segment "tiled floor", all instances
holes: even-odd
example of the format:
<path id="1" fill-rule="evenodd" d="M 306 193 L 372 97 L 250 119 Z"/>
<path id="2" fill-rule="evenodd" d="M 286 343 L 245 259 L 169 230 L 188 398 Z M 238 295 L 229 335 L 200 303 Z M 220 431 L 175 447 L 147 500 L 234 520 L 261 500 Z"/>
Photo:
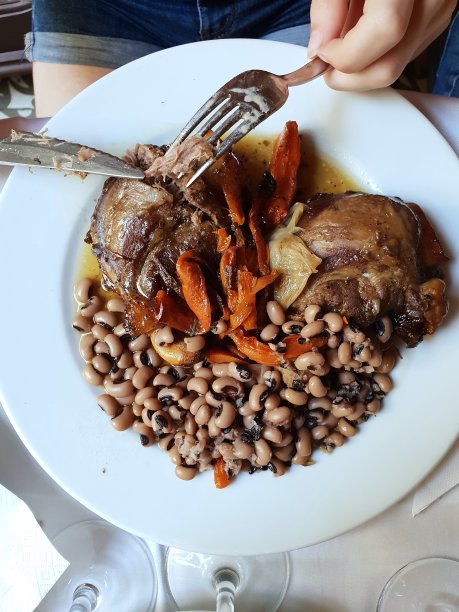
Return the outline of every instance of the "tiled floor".
<path id="1" fill-rule="evenodd" d="M 29 117 L 34 115 L 34 101 L 32 77 L 29 75 L 18 75 L 16 76 L 0 79 L 0 120 L 16 116 L 25 117 Z"/>

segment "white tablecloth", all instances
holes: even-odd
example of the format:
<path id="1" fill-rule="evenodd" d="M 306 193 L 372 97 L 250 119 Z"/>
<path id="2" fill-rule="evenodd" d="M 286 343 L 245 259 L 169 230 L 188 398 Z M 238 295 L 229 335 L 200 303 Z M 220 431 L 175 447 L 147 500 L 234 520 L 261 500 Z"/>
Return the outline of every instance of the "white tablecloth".
<path id="1" fill-rule="evenodd" d="M 456 487 L 415 518 L 411 517 L 413 493 L 379 516 L 364 525 L 330 541 L 291 553 L 292 565 L 291 582 L 281 610 L 285 612 L 369 612 L 375 609 L 379 594 L 386 581 L 396 570 L 409 561 L 426 556 L 447 556 L 459 558 L 459 487 Z M 0 481 L 27 503 L 51 539 L 64 527 L 93 515 L 59 488 L 30 456 L 12 429 L 4 413 L 0 408 Z M 459 101 L 422 94 L 405 93 L 407 97 L 435 124 L 455 150 L 459 154 Z M 172 608 L 160 583 L 157 612 L 166 612 Z M 161 549 L 151 542 L 151 548 L 157 561 L 157 570 L 161 576 Z M 0 167 L 0 188 L 8 173 L 5 168 Z M 51 607 L 41 607 L 39 612 L 59 612 Z M 450 452 L 459 452 L 459 444 Z M 120 606 L 119 612 L 128 612 Z"/>

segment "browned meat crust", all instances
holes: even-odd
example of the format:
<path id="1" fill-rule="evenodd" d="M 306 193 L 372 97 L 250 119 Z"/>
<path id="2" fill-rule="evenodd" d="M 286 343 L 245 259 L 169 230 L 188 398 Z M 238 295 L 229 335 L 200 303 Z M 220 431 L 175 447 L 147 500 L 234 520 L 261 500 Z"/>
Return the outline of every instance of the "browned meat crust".
<path id="1" fill-rule="evenodd" d="M 435 291 L 422 283 L 439 275 L 434 265 L 427 268 L 422 261 L 422 251 L 426 250 L 425 237 L 427 230 L 418 213 L 400 200 L 383 196 L 358 193 L 347 193 L 336 195 L 320 194 L 308 201 L 298 225 L 305 231 L 301 234 L 308 248 L 323 260 L 317 274 L 310 278 L 303 292 L 293 305 L 293 309 L 297 311 L 312 303 L 339 311 L 365 328 L 381 316 L 390 315 L 393 319 L 397 334 L 410 346 L 415 346 L 422 338 L 425 333 L 431 333 L 440 323 L 447 310 L 443 281 L 436 279 Z M 439 264 L 447 259 L 440 249 L 433 263 Z M 431 238 L 435 236 L 430 224 Z"/>

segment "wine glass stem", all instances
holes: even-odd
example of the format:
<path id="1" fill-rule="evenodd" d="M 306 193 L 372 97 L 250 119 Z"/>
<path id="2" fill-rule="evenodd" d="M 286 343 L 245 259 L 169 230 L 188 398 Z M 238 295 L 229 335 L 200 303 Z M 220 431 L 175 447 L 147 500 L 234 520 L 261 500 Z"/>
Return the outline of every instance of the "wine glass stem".
<path id="1" fill-rule="evenodd" d="M 99 591 L 94 585 L 85 583 L 78 586 L 74 591 L 72 605 L 69 612 L 93 612 L 97 607 L 99 600 Z"/>
<path id="2" fill-rule="evenodd" d="M 216 591 L 216 612 L 234 612 L 235 608 L 235 596 L 236 590 L 239 584 L 239 575 L 233 570 L 225 568 L 218 570 L 214 576 L 214 584 Z"/>

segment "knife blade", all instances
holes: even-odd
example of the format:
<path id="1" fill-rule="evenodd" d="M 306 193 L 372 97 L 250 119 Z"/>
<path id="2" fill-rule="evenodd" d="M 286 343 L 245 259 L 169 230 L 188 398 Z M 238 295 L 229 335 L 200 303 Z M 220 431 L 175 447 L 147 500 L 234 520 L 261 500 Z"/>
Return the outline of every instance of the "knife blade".
<path id="1" fill-rule="evenodd" d="M 128 164 L 121 159 L 106 152 L 82 145 L 51 137 L 44 134 L 37 134 L 29 132 L 16 132 L 12 130 L 11 135 L 0 141 L 0 164 L 9 165 L 35 166 L 70 172 L 88 173 L 114 177 L 140 179 L 145 178 L 142 170 Z"/>

